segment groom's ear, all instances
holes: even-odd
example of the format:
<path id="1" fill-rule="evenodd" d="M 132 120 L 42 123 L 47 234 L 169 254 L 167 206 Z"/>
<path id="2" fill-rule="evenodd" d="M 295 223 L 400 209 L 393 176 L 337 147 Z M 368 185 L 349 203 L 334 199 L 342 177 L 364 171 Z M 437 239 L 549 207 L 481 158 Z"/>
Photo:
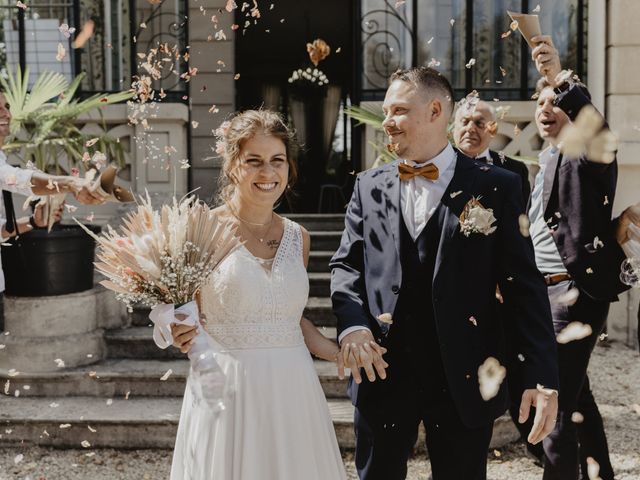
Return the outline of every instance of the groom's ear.
<path id="1" fill-rule="evenodd" d="M 439 98 L 435 98 L 431 103 L 429 107 L 430 119 L 432 121 L 434 121 L 441 117 L 443 113 L 443 108 L 441 100 Z"/>

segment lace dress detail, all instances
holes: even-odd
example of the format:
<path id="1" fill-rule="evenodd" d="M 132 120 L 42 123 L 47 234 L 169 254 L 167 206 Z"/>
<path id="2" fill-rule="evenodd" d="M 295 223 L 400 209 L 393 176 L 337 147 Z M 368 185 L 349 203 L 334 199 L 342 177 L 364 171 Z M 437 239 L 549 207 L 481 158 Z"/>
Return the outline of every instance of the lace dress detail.
<path id="1" fill-rule="evenodd" d="M 283 236 L 269 271 L 265 266 L 268 262 L 253 255 L 244 247 L 239 248 L 222 263 L 202 290 L 202 308 L 207 317 L 206 329 L 214 339 L 229 349 L 296 346 L 304 343 L 300 326 L 300 321 L 309 291 L 308 277 L 302 260 L 303 252 L 302 238 L 300 226 L 285 218 Z"/>

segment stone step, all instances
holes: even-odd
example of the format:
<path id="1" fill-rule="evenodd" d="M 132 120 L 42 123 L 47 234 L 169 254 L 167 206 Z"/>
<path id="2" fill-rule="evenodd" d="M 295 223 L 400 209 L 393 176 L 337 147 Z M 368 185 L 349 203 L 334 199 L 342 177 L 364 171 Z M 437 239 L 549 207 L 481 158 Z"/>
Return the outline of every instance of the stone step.
<path id="1" fill-rule="evenodd" d="M 335 251 L 314 251 L 312 250 L 309 257 L 308 272 L 316 272 L 325 273 L 329 272 L 329 262 Z"/>
<path id="2" fill-rule="evenodd" d="M 324 272 L 320 273 L 316 272 L 310 272 L 308 275 L 310 288 L 309 295 L 313 297 L 330 297 L 330 286 L 331 274 Z"/>
<path id="3" fill-rule="evenodd" d="M 339 247 L 342 234 L 342 230 L 337 230 L 333 231 L 310 231 L 311 242 L 310 247 L 312 251 L 330 251 L 335 252 Z"/>
<path id="4" fill-rule="evenodd" d="M 0 397 L 0 425 L 2 429 L 0 436 L 0 446 L 15 446 L 27 444 L 65 448 L 79 448 L 84 440 L 89 442 L 88 452 L 93 448 L 159 448 L 170 449 L 174 447 L 182 400 L 178 397 L 156 398 L 151 397 L 123 398 L 114 398 L 109 406 L 106 398 L 77 396 L 73 397 L 18 398 L 12 397 Z M 353 408 L 348 399 L 328 400 L 329 408 L 340 447 L 347 449 L 354 449 L 354 436 L 352 424 Z M 66 428 L 59 427 L 66 424 L 71 424 Z"/>
<path id="5" fill-rule="evenodd" d="M 312 297 L 308 299 L 307 305 L 304 312 L 304 316 L 310 320 L 315 324 L 319 326 L 335 326 L 336 320 L 332 311 L 331 300 L 327 296 L 323 297 Z M 133 312 L 129 313 L 130 317 L 130 324 L 133 326 L 149 326 L 151 322 L 148 317 L 150 309 L 139 307 L 133 309 Z"/>
<path id="6" fill-rule="evenodd" d="M 79 448 L 84 441 L 90 442 L 87 452 L 94 448 L 155 448 L 170 449 L 174 447 L 182 400 L 178 397 L 156 398 L 151 397 L 123 398 L 114 398 L 110 405 L 105 398 L 78 396 L 74 397 L 17 398 L 13 397 L 0 397 L 0 446 L 36 445 L 63 448 Z M 353 449 L 355 445 L 353 426 L 353 407 L 348 399 L 327 400 L 340 448 Z M 504 415 L 495 421 L 490 449 L 500 448 L 518 439 L 518 434 L 509 417 Z M 424 431 L 422 427 L 416 447 L 418 451 L 424 451 Z"/>
<path id="7" fill-rule="evenodd" d="M 342 231 L 344 228 L 344 222 L 345 214 L 285 214 L 284 216 L 302 225 L 309 231 Z"/>
<path id="8" fill-rule="evenodd" d="M 170 347 L 164 350 L 157 347 L 152 338 L 152 328 L 147 326 L 145 327 L 132 327 L 124 329 L 105 331 L 105 339 L 107 351 L 107 357 L 111 359 L 140 359 L 157 360 L 184 359 L 185 355 L 176 348 Z M 329 338 L 336 339 L 336 331 L 335 327 L 327 327 L 321 326 L 320 331 Z"/>
<path id="9" fill-rule="evenodd" d="M 90 367 L 63 369 L 57 372 L 41 373 L 22 373 L 12 377 L 0 370 L 0 383 L 5 386 L 7 395 L 15 397 L 17 390 L 20 397 L 61 397 L 86 396 L 112 398 L 119 397 L 182 397 L 184 391 L 189 370 L 189 364 L 184 355 L 180 354 L 182 358 L 170 360 L 142 359 L 108 359 Z M 338 379 L 336 365 L 322 360 L 313 360 L 324 392 L 327 398 L 346 398 L 347 381 Z M 160 380 L 169 370 L 173 371 L 166 380 Z"/>

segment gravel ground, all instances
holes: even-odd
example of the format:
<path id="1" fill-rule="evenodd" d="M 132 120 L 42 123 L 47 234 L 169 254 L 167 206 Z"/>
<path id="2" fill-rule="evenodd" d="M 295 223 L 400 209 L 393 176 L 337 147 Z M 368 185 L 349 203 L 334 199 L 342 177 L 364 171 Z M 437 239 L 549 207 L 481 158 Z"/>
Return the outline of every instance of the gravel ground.
<path id="1" fill-rule="evenodd" d="M 29 480 L 159 480 L 168 478 L 172 452 L 164 450 L 140 450 L 132 451 L 105 449 L 92 451 L 82 450 L 59 450 L 48 448 L 25 447 L 0 449 L 0 480 L 16 479 Z M 591 384 L 605 421 L 613 464 L 618 480 L 640 480 L 640 355 L 635 351 L 618 344 L 598 346 L 594 353 L 590 368 Z M 515 444 L 489 454 L 489 480 L 539 480 L 543 471 L 523 455 L 523 445 Z M 430 470 L 428 462 L 420 458 L 410 460 L 408 480 L 427 479 Z M 347 452 L 345 459 L 350 479 L 357 479 L 354 470 L 352 455 Z"/>

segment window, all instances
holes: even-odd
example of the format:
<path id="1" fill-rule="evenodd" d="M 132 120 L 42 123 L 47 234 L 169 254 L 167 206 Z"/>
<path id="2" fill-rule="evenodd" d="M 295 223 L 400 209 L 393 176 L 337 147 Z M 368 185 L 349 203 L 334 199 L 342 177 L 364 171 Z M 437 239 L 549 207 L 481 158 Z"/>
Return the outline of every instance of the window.
<path id="1" fill-rule="evenodd" d="M 4 67 L 29 66 L 32 83 L 43 70 L 58 71 L 70 79 L 82 72 L 87 72 L 81 87 L 81 94 L 87 95 L 97 92 L 121 91 L 130 88 L 132 76 L 145 73 L 143 65 L 150 50 L 166 44 L 171 51 L 175 50 L 180 55 L 170 55 L 173 61 L 163 61 L 160 78 L 154 82 L 153 88 L 158 91 L 162 88 L 167 94 L 167 100 L 180 101 L 187 92 L 185 82 L 178 77 L 188 69 L 184 56 L 187 51 L 187 0 L 161 3 L 131 0 L 34 0 L 27 3 L 27 9 L 17 8 L 15 0 L 0 0 L 0 64 Z M 79 48 L 74 48 L 73 42 L 87 22 L 93 22 L 93 35 Z M 66 24 L 76 31 L 67 37 L 61 24 Z M 60 44 L 65 51 L 64 58 L 58 54 Z"/>
<path id="2" fill-rule="evenodd" d="M 480 91 L 485 98 L 498 97 L 504 100 L 528 100 L 533 92 L 538 75 L 530 58 L 530 50 L 517 31 L 501 39 L 502 34 L 509 31 L 510 20 L 506 10 L 531 11 L 539 4 L 542 33 L 551 35 L 559 51 L 563 67 L 571 69 L 586 81 L 586 34 L 587 0 L 409 0 L 396 8 L 396 2 L 388 0 L 361 0 L 358 16 L 361 45 L 358 59 L 362 74 L 359 84 L 359 96 L 361 100 L 378 100 L 383 97 L 389 75 L 398 68 L 431 64 L 448 76 L 458 99 L 474 89 Z M 467 66 L 473 57 L 476 64 Z"/>

